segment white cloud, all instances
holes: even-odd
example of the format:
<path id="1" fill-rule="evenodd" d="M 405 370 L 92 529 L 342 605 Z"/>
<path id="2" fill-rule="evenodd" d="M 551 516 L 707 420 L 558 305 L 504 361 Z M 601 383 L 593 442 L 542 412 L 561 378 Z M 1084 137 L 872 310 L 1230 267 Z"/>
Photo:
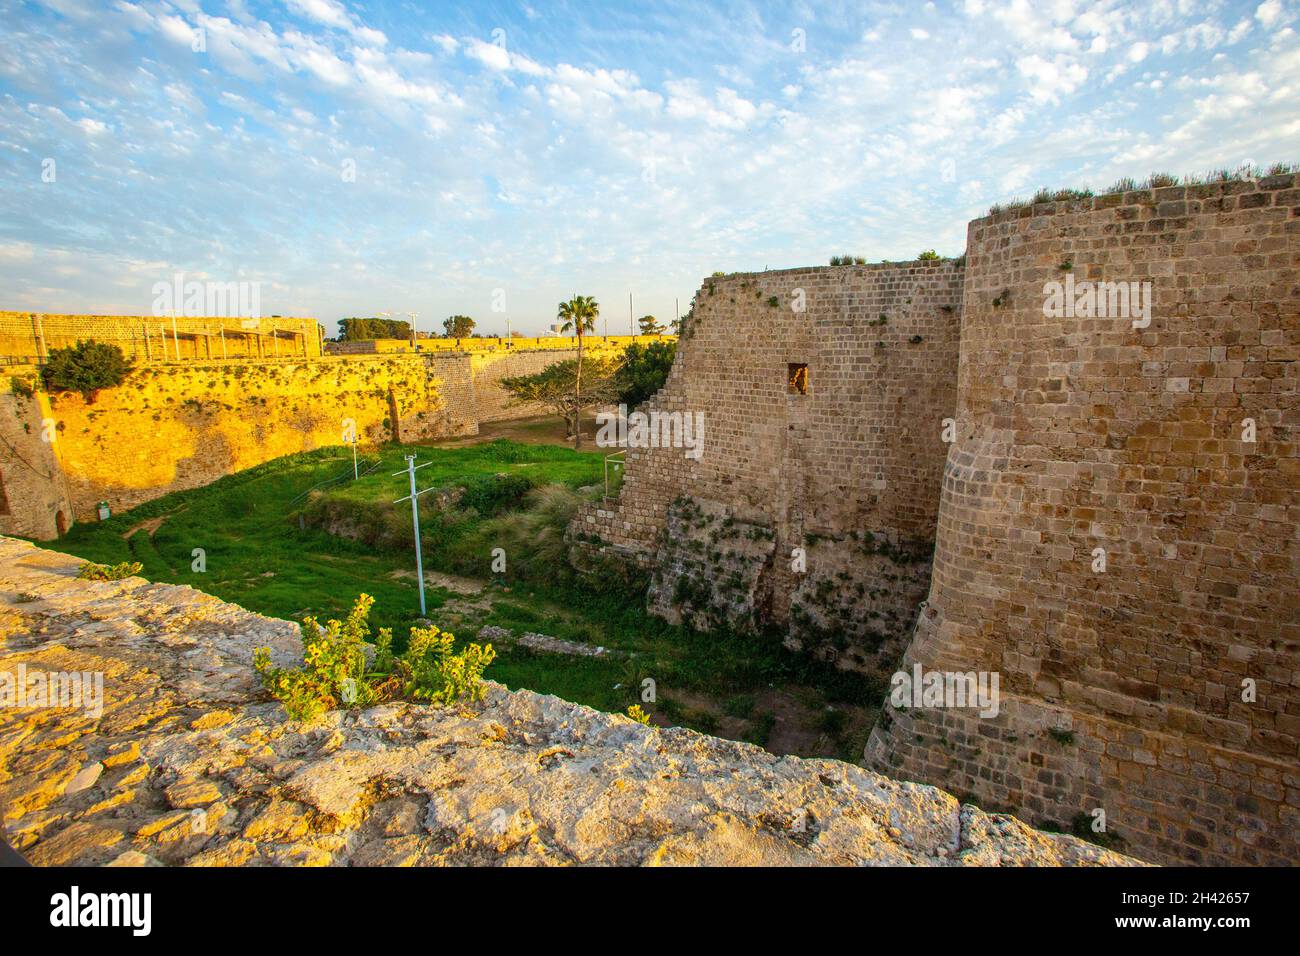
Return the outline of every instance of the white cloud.
<path id="1" fill-rule="evenodd" d="M 348 29 L 351 25 L 351 19 L 342 4 L 334 0 L 287 0 L 287 5 L 297 13 L 307 18 L 327 26 L 343 29 Z"/>
<path id="2" fill-rule="evenodd" d="M 369 24 L 369 7 L 330 0 L 295 0 L 288 8 L 227 3 L 227 17 L 203 14 L 197 0 L 120 0 L 101 9 L 94 33 L 64 19 L 16 14 L 23 27 L 0 24 L 6 47 L 0 78 L 22 98 L 0 101 L 1 151 L 31 160 L 52 139 L 80 152 L 75 210 L 8 234 L 36 246 L 39 269 L 0 268 L 16 303 L 53 307 L 131 304 L 139 276 L 116 248 L 169 268 L 266 271 L 292 299 L 268 307 L 331 316 L 374 309 L 370 294 L 426 312 L 470 311 L 503 283 L 546 310 L 573 285 L 617 300 L 630 287 L 671 287 L 686 302 L 699 277 L 713 269 L 800 265 L 842 250 L 883 258 L 934 246 L 958 254 L 966 219 L 991 202 L 1042 185 L 1105 184 L 1119 175 L 1235 164 L 1242 157 L 1291 158 L 1300 130 L 1293 104 L 1300 82 L 1300 61 L 1287 4 L 1193 8 L 1188 0 L 1123 5 L 1109 0 L 967 0 L 956 19 L 898 6 L 850 31 L 829 34 L 820 0 L 808 0 L 809 56 L 791 56 L 786 32 L 743 12 L 710 13 L 697 31 L 669 32 L 651 15 L 631 14 L 615 31 L 577 9 L 551 34 L 525 24 L 512 29 L 534 56 L 470 37 L 463 20 L 453 33 L 405 28 L 400 5 L 384 12 L 392 40 Z M 233 182 L 250 199 L 206 231 L 186 228 L 186 196 L 215 194 Z M 915 172 L 955 160 L 957 176 L 916 188 Z M 906 58 L 886 55 L 877 42 L 884 37 L 913 43 Z M 207 30 L 208 55 L 188 53 L 195 24 Z M 356 161 L 357 182 L 342 185 L 338 168 L 345 157 Z M 128 209 L 122 179 L 147 185 Z M 1165 71 L 1150 68 L 1161 52 L 1178 54 Z"/>
<path id="3" fill-rule="evenodd" d="M 334 86 L 343 86 L 350 82 L 352 75 L 349 65 L 340 59 L 331 49 L 315 39 L 291 30 L 285 37 L 285 57 L 295 66 L 306 70 L 327 84 Z"/>
<path id="4" fill-rule="evenodd" d="M 1066 57 L 1060 56 L 1050 61 L 1036 54 L 1017 60 L 1017 68 L 1029 82 L 1029 94 L 1036 101 L 1058 102 L 1062 95 L 1067 95 L 1080 87 L 1087 78 L 1088 72 L 1086 67 Z"/>
<path id="5" fill-rule="evenodd" d="M 472 38 L 467 41 L 466 51 L 467 55 L 492 69 L 503 71 L 510 69 L 511 63 L 510 53 L 502 46 Z"/>
<path id="6" fill-rule="evenodd" d="M 526 56 L 509 51 L 505 46 L 487 42 L 471 37 L 465 43 L 465 51 L 467 55 L 491 69 L 502 72 L 514 70 L 532 76 L 543 76 L 549 74 L 548 70 Z"/>
<path id="7" fill-rule="evenodd" d="M 1282 7 L 1281 0 L 1266 0 L 1256 8 L 1255 16 L 1266 28 L 1271 26 L 1280 18 L 1282 11 Z"/>
<path id="8" fill-rule="evenodd" d="M 359 24 L 339 0 L 286 0 L 287 6 L 299 16 L 330 28 L 349 32 L 359 41 L 365 44 L 375 46 L 383 46 L 387 44 L 387 36 L 381 31 Z"/>
<path id="9" fill-rule="evenodd" d="M 195 37 L 195 30 L 182 17 L 166 14 L 157 18 L 156 22 L 161 32 L 167 39 L 187 47 L 191 46 Z"/>

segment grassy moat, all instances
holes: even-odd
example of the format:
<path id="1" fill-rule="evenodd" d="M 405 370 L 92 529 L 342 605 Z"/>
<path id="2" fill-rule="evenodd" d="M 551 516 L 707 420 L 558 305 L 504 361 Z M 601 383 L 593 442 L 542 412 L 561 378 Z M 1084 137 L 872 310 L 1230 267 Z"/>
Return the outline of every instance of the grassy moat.
<path id="1" fill-rule="evenodd" d="M 167 495 L 100 523 L 77 524 L 63 540 L 42 545 L 105 564 L 137 560 L 149 580 L 189 585 L 260 613 L 296 621 L 308 616 L 343 618 L 361 591 L 376 598 L 371 624 L 404 635 L 419 618 L 410 505 L 392 503 L 408 493 L 404 455 L 416 453 L 419 471 L 421 526 L 429 619 L 468 642 L 487 624 L 609 650 L 600 657 L 536 651 L 509 641 L 495 641 L 499 656 L 486 675 L 513 688 L 526 688 L 614 712 L 640 702 L 658 725 L 678 725 L 759 744 L 775 752 L 858 761 L 883 692 L 858 676 L 780 648 L 780 637 L 698 633 L 651 616 L 645 611 L 645 582 L 615 574 L 582 574 L 570 567 L 562 534 L 570 516 L 584 501 L 604 493 L 604 451 L 576 451 L 552 442 L 561 437 L 550 422 L 512 423 L 505 438 L 374 448 L 358 458 L 363 477 L 354 482 L 351 450 L 340 447 L 287 456 L 195 489 Z M 655 681 L 656 702 L 641 701 L 642 681 Z M 506 571 L 492 572 L 494 548 L 505 550 Z M 198 548 L 207 569 L 196 570 Z"/>

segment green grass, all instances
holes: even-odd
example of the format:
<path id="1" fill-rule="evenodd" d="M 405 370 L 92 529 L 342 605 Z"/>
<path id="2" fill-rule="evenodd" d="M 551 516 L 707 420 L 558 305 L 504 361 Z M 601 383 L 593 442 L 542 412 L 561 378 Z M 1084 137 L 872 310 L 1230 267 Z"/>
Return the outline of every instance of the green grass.
<path id="1" fill-rule="evenodd" d="M 300 495 L 322 482 L 352 473 L 351 452 L 345 448 L 327 448 L 280 458 L 226 477 L 205 487 L 166 495 L 101 523 L 76 524 L 66 537 L 47 546 L 104 564 L 139 560 L 147 579 L 189 585 L 259 612 L 296 621 L 311 613 L 322 618 L 346 616 L 357 594 L 363 591 L 377 598 L 371 621 L 404 635 L 419 614 L 412 551 L 382 551 L 299 524 Z M 330 498 L 379 501 L 409 528 L 409 504 L 399 512 L 389 503 L 409 492 L 409 482 L 391 474 L 405 467 L 404 454 L 416 453 L 418 463 L 433 462 L 417 472 L 417 488 L 452 487 L 458 477 L 472 478 L 500 473 L 526 473 L 543 483 L 592 484 L 601 476 L 601 455 L 548 446 L 498 442 L 445 449 L 422 446 L 386 446 L 368 460 L 380 459 L 379 467 L 358 482 L 346 481 L 325 491 Z M 143 529 L 123 540 L 125 533 L 146 520 L 167 516 L 153 536 Z M 206 573 L 191 570 L 195 548 L 205 551 Z M 431 612 L 445 601 L 446 593 L 429 594 Z"/>
<path id="2" fill-rule="evenodd" d="M 64 539 L 44 545 L 104 564 L 138 560 L 149 580 L 189 585 L 263 614 L 296 621 L 306 616 L 344 618 L 359 592 L 375 597 L 372 627 L 393 627 L 398 646 L 419 615 L 408 504 L 392 504 L 408 492 L 403 456 L 412 452 L 431 465 L 417 471 L 417 488 L 470 488 L 458 505 L 436 505 L 433 494 L 421 497 L 424 568 L 489 580 L 492 547 L 506 548 L 508 570 L 483 592 L 484 611 L 443 588 L 428 588 L 429 617 L 465 641 L 486 623 L 606 647 L 619 653 L 601 658 L 536 653 L 522 647 L 498 644 L 499 657 L 485 676 L 515 688 L 524 687 L 618 713 L 640 700 L 640 680 L 653 678 L 662 704 L 677 689 L 702 694 L 737 716 L 750 709 L 756 692 L 791 684 L 816 686 L 828 701 L 860 704 L 878 699 L 884 689 L 869 687 L 860 676 L 782 649 L 776 635 L 700 634 L 647 614 L 644 578 L 579 574 L 567 563 L 563 531 L 573 509 L 584 499 L 572 489 L 602 483 L 604 453 L 500 440 L 482 444 L 445 447 L 386 446 L 368 455 L 379 466 L 359 481 L 351 481 L 352 461 L 348 448 L 329 448 L 280 458 L 197 489 L 168 495 L 102 522 L 76 525 Z M 364 530 L 381 522 L 406 535 L 404 545 L 391 536 L 383 546 L 338 536 L 312 524 L 324 514 L 346 517 Z M 716 714 L 686 710 L 679 720 L 702 731 L 716 727 Z M 190 569 L 196 547 L 206 551 L 206 573 Z M 124 538 L 132 527 L 163 517 L 153 536 L 145 527 Z M 345 479 L 309 496 L 308 490 L 337 478 Z M 753 715 L 766 729 L 771 718 Z"/>
<path id="3" fill-rule="evenodd" d="M 579 452 L 553 445 L 525 444 L 502 439 L 486 443 L 445 448 L 389 446 L 381 452 L 382 466 L 356 482 L 347 482 L 328 491 L 332 496 L 361 502 L 388 501 L 407 495 L 409 483 L 404 476 L 393 477 L 392 473 L 406 468 L 405 454 L 417 453 L 417 464 L 431 463 L 417 471 L 418 489 L 462 487 L 468 479 L 504 474 L 525 476 L 535 485 L 554 483 L 575 487 L 603 482 L 603 451 Z"/>

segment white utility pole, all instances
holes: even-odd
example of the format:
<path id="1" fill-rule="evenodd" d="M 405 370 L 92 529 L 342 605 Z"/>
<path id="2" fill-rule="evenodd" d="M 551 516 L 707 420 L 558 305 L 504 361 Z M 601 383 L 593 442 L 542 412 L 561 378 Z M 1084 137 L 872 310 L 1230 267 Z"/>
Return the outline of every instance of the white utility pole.
<path id="1" fill-rule="evenodd" d="M 412 511 L 418 586 L 419 590 L 420 613 L 422 617 L 426 615 L 426 604 L 422 565 L 422 555 L 418 511 L 418 495 L 425 493 L 416 490 L 415 471 L 432 463 L 427 462 L 419 466 L 415 465 L 416 454 L 405 455 L 407 463 L 407 469 L 403 472 L 393 473 L 393 477 L 406 473 L 409 477 L 410 494 L 393 502 L 395 504 L 410 499 L 412 506 Z"/>

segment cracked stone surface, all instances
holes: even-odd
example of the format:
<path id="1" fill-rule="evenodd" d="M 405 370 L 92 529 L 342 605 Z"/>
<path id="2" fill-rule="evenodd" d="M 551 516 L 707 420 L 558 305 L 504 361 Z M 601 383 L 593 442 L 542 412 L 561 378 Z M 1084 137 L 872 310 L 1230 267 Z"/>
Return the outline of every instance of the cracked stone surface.
<path id="1" fill-rule="evenodd" d="M 445 709 L 402 703 L 328 714 L 308 724 L 293 724 L 259 686 L 250 663 L 254 647 L 269 646 L 277 663 L 294 663 L 301 652 L 296 625 L 255 614 L 187 587 L 143 581 L 91 582 L 74 579 L 80 560 L 0 536 L 0 671 L 101 672 L 104 679 L 103 711 L 0 706 L 0 818 L 6 840 L 37 865 L 861 865 L 1133 865 L 1137 862 L 1071 837 L 1041 833 L 1010 817 L 985 813 L 934 787 L 898 782 L 842 761 L 774 756 L 757 747 L 674 728 L 661 730 L 545 695 L 490 684 L 483 703 Z"/>

